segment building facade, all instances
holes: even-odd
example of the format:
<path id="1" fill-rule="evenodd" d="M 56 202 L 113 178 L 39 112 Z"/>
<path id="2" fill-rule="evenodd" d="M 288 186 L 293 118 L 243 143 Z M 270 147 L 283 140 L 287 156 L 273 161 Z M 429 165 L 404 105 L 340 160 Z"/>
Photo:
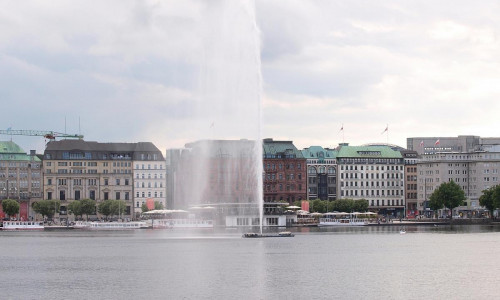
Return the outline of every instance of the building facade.
<path id="1" fill-rule="evenodd" d="M 35 155 L 35 151 L 31 150 L 29 155 L 24 152 L 18 145 L 11 141 L 0 142 L 0 199 L 14 199 L 19 201 L 20 207 L 19 218 L 25 220 L 32 219 L 35 215 L 31 208 L 31 204 L 36 201 L 41 199 L 42 195 L 42 164 L 40 158 Z M 0 206 L 0 218 L 5 217 Z"/>
<path id="2" fill-rule="evenodd" d="M 463 153 L 467 153 L 486 150 L 492 146 L 500 144 L 500 138 L 492 137 L 485 138 L 471 135 L 463 135 L 456 137 L 415 137 L 407 138 L 407 149 L 415 151 L 420 155 L 423 154 L 431 154 L 447 152 Z"/>
<path id="3" fill-rule="evenodd" d="M 404 217 L 405 206 L 404 193 L 404 161 L 400 152 L 392 149 L 387 146 L 356 146 L 340 145 L 337 155 L 339 190 L 340 193 L 339 198 L 361 199 L 368 199 L 369 209 L 380 214 L 396 217 Z"/>
<path id="4" fill-rule="evenodd" d="M 417 192 L 418 194 L 418 179 L 417 164 L 419 160 L 418 152 L 414 151 L 406 150 L 401 150 L 401 154 L 404 160 L 404 167 L 405 187 L 404 194 L 405 192 L 406 214 L 407 218 L 415 218 L 419 213 Z"/>
<path id="5" fill-rule="evenodd" d="M 126 205 L 124 218 L 134 219 L 134 203 L 136 203 L 134 196 L 134 179 L 138 173 L 141 186 L 139 195 L 142 196 L 142 182 L 148 181 L 147 176 L 143 181 L 142 174 L 155 174 L 150 170 L 142 170 L 142 164 L 155 164 L 164 166 L 162 153 L 151 143 L 105 143 L 89 142 L 81 140 L 64 140 L 60 141 L 52 141 L 47 144 L 44 154 L 43 167 L 43 194 L 45 199 L 56 199 L 61 201 L 60 218 L 66 219 L 68 213 L 67 208 L 70 202 L 87 198 L 96 200 L 96 204 L 109 199 L 124 200 Z M 158 197 L 158 201 L 165 202 L 166 192 L 163 187 L 163 197 Z M 141 203 L 146 196 L 137 198 Z M 154 192 L 153 187 L 148 190 Z"/>
<path id="6" fill-rule="evenodd" d="M 291 204 L 296 201 L 307 200 L 306 162 L 306 160 L 301 152 L 294 146 L 292 141 L 275 141 L 272 139 L 263 139 L 263 176 L 264 202 L 272 202 L 285 201 Z"/>
<path id="7" fill-rule="evenodd" d="M 138 143 L 134 151 L 134 159 L 132 163 L 133 167 L 134 195 L 134 207 L 133 211 L 137 219 L 142 211 L 142 205 L 147 204 L 154 205 L 155 202 L 160 204 L 165 209 L 167 204 L 166 199 L 167 195 L 166 182 L 166 162 L 161 152 L 154 146 L 150 143 Z"/>
<path id="8" fill-rule="evenodd" d="M 466 202 L 467 209 L 472 210 L 480 208 L 479 198 L 482 194 L 482 191 L 496 185 L 500 184 L 499 176 L 500 162 L 500 146 L 489 148 L 491 152 L 449 153 L 423 154 L 421 160 L 417 163 L 418 179 L 418 206 L 421 213 L 431 217 L 431 212 L 428 206 L 429 197 L 439 185 L 445 182 L 453 181 L 459 185 L 463 190 L 467 199 Z"/>
<path id="9" fill-rule="evenodd" d="M 335 150 L 318 146 L 312 146 L 301 151 L 306 160 L 307 168 L 307 200 L 313 200 L 317 199 L 333 201 L 337 199 L 337 164 L 336 159 L 337 151 Z"/>

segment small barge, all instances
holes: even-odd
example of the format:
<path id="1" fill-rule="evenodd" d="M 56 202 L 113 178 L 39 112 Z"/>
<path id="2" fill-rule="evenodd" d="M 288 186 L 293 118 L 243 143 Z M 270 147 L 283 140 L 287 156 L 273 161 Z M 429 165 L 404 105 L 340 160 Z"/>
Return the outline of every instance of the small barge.
<path id="1" fill-rule="evenodd" d="M 271 233 L 264 234 L 258 233 L 246 233 L 241 236 L 244 238 L 258 238 L 277 237 L 294 237 L 294 235 L 292 232 L 286 231 L 287 232 Z"/>

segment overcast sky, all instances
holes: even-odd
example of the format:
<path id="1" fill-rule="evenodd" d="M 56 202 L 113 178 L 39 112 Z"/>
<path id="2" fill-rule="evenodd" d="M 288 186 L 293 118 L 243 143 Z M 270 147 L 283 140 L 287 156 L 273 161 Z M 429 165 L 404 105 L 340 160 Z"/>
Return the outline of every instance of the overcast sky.
<path id="1" fill-rule="evenodd" d="M 248 134 L 228 129 L 259 126 L 251 120 L 260 118 L 253 105 L 246 104 L 262 96 L 262 137 L 292 140 L 299 149 L 313 145 L 333 147 L 344 140 L 352 145 L 376 142 L 386 142 L 406 146 L 406 137 L 466 135 L 498 136 L 500 80 L 500 6 L 498 1 L 339 1 L 267 0 L 243 1 L 240 9 L 234 6 L 235 1 L 125 1 L 1 1 L 0 6 L 0 91 L 1 107 L 0 128 L 44 130 L 84 134 L 86 140 L 104 142 L 128 142 L 151 141 L 161 149 L 183 147 L 186 142 L 201 138 L 254 138 Z M 44 146 L 43 137 L 11 137 L 26 150 L 35 149 L 42 153 Z M 227 118 L 206 117 L 214 106 Z M 256 80 L 260 62 L 262 75 L 262 93 Z M 247 120 L 231 111 L 251 111 Z M 388 135 L 382 133 L 388 124 Z"/>

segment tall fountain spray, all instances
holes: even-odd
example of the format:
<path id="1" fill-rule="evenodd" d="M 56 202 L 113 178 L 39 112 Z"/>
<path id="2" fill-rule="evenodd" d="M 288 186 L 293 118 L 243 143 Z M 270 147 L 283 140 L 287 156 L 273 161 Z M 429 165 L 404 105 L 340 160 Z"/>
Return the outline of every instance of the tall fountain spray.
<path id="1" fill-rule="evenodd" d="M 219 214 L 237 214 L 259 216 L 261 234 L 263 217 L 263 174 L 261 125 L 262 121 L 261 110 L 262 83 L 260 53 L 260 36 L 256 21 L 254 0 L 220 0 L 203 2 L 200 12 L 202 16 L 202 23 L 198 33 L 201 38 L 200 57 L 201 65 L 199 73 L 199 91 L 190 124 L 190 129 L 197 138 L 186 145 L 182 169 L 185 174 L 178 174 L 177 180 L 176 203 L 183 202 L 187 205 L 206 206 L 216 207 Z"/>

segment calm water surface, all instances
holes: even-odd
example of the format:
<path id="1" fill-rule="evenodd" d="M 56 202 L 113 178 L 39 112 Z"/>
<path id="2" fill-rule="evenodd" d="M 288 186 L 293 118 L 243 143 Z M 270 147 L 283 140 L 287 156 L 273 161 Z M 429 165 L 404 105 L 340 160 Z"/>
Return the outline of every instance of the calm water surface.
<path id="1" fill-rule="evenodd" d="M 399 227 L 317 228 L 299 228 L 293 238 L 243 239 L 237 230 L 219 230 L 207 232 L 194 232 L 163 230 L 141 230 L 130 232 L 87 232 L 83 231 L 37 232 L 0 232 L 0 299 L 368 299 L 490 299 L 499 297 L 498 289 L 500 264 L 500 228 L 491 226 L 441 227 L 421 227 L 407 227 L 407 234 L 399 235 Z"/>

